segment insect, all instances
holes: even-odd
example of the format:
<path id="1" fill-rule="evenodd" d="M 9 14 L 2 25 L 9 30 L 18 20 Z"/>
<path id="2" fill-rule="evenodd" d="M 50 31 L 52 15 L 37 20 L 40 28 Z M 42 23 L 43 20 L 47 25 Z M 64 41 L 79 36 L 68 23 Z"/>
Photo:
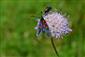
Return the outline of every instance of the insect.
<path id="1" fill-rule="evenodd" d="M 47 33 L 48 37 L 50 35 L 50 31 L 48 26 L 46 22 L 43 17 L 42 15 L 40 19 L 38 22 L 37 28 L 37 32 L 36 36 L 38 36 L 41 32 L 46 33 Z M 44 12 L 44 15 L 47 15 L 48 13 L 52 8 L 51 7 L 47 7 Z"/>

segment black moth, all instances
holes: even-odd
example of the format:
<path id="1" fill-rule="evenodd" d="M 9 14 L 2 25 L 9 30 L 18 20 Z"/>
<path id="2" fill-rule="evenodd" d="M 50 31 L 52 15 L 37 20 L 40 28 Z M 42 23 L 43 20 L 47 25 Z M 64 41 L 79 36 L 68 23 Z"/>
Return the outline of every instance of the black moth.
<path id="1" fill-rule="evenodd" d="M 43 17 L 42 15 L 41 17 L 38 25 L 37 32 L 37 37 L 41 32 L 45 33 L 43 32 L 47 33 L 48 37 L 50 34 L 49 28 L 46 22 Z M 47 7 L 44 12 L 44 15 L 47 15 L 52 8 L 51 7 Z"/>

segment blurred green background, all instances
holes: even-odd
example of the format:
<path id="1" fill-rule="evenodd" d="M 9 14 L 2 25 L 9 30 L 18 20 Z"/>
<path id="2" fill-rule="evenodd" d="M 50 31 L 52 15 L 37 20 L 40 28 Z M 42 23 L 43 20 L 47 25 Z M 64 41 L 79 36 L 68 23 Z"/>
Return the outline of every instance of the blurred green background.
<path id="1" fill-rule="evenodd" d="M 35 27 L 37 22 L 34 20 L 41 15 L 41 11 L 43 11 L 43 10 L 47 5 L 51 5 L 52 7 L 57 9 L 58 10 L 62 9 L 61 10 L 61 12 L 65 13 L 69 13 L 67 14 L 71 16 L 70 17 L 69 19 L 71 24 L 70 25 L 73 31 L 68 35 L 64 36 L 64 39 L 54 39 L 55 44 L 60 56 L 63 57 L 85 57 L 85 0 L 0 0 L 0 57 L 57 57 L 52 47 L 50 39 L 51 38 L 41 37 L 38 42 L 37 40 L 36 40 L 34 27 Z M 32 17 L 35 16 L 37 17 Z"/>

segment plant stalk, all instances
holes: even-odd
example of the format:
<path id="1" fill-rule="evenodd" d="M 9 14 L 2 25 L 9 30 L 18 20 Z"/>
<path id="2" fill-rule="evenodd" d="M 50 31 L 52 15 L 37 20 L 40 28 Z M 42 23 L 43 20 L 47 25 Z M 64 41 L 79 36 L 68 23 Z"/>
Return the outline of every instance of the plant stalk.
<path id="1" fill-rule="evenodd" d="M 59 57 L 59 55 L 55 46 L 54 41 L 53 43 L 53 38 L 51 38 L 51 43 L 54 50 L 57 56 Z"/>

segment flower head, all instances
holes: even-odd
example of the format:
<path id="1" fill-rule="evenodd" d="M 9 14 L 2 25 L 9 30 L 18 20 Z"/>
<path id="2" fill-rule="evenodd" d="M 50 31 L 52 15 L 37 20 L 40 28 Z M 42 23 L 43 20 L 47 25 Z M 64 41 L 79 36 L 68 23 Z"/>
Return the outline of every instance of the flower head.
<path id="1" fill-rule="evenodd" d="M 46 21 L 48 25 L 49 29 L 51 33 L 51 36 L 54 37 L 59 38 L 63 35 L 69 33 L 71 31 L 73 31 L 69 28 L 69 24 L 67 18 L 64 17 L 64 16 L 57 12 L 52 12 L 48 14 L 49 15 L 44 16 L 44 18 Z"/>

